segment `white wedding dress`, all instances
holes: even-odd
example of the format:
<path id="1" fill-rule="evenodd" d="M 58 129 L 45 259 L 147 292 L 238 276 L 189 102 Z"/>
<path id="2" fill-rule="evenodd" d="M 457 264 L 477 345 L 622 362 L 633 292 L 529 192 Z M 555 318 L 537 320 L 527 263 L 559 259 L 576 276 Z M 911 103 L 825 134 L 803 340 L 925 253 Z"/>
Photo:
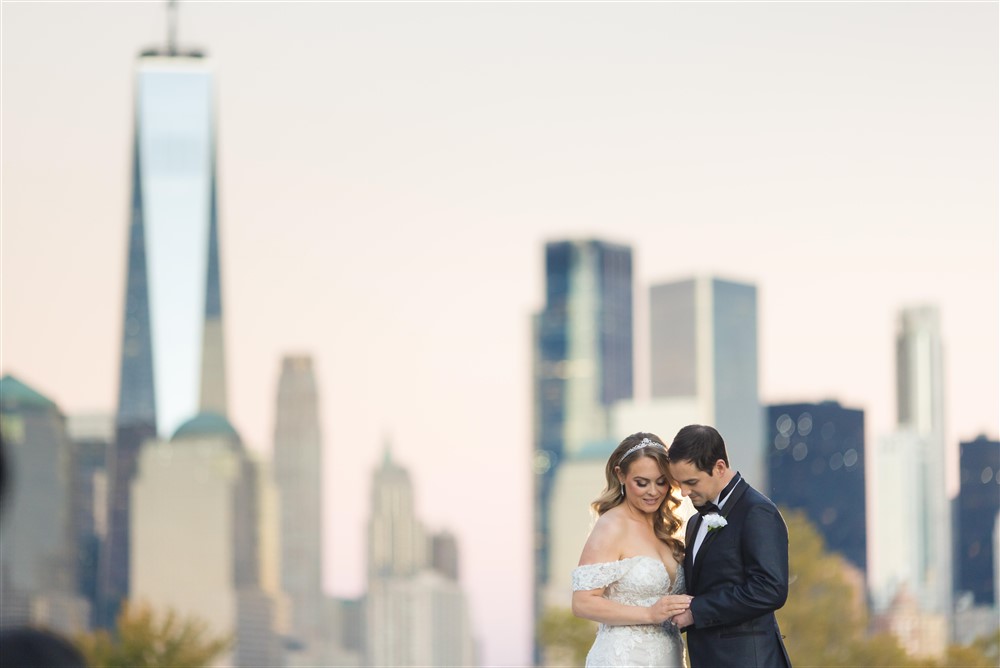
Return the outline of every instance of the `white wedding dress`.
<path id="1" fill-rule="evenodd" d="M 678 567 L 675 582 L 671 583 L 669 574 L 660 559 L 647 556 L 637 556 L 618 561 L 579 566 L 572 572 L 572 587 L 574 591 L 605 588 L 604 596 L 610 600 L 627 605 L 649 607 L 664 595 L 685 593 L 683 569 Z M 623 667 L 652 667 L 681 668 L 683 664 L 683 645 L 679 630 L 673 624 L 661 625 L 610 625 L 600 624 L 595 641 L 586 659 L 586 668 Z"/>

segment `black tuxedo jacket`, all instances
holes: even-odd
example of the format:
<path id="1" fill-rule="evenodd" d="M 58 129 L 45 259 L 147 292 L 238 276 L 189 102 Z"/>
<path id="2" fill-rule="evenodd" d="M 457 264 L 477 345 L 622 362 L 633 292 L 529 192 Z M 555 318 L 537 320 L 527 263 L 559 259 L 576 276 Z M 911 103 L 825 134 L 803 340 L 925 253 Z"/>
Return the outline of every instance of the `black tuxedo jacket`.
<path id="1" fill-rule="evenodd" d="M 783 643 L 774 612 L 785 604 L 788 591 L 788 530 L 774 503 L 740 479 L 721 510 L 728 524 L 707 534 L 692 564 L 694 540 L 702 519 L 699 515 L 692 516 L 686 530 L 687 551 L 683 565 L 688 594 L 694 596 L 690 606 L 695 623 L 686 629 L 691 668 L 748 668 L 753 667 L 790 668 L 791 664 Z"/>

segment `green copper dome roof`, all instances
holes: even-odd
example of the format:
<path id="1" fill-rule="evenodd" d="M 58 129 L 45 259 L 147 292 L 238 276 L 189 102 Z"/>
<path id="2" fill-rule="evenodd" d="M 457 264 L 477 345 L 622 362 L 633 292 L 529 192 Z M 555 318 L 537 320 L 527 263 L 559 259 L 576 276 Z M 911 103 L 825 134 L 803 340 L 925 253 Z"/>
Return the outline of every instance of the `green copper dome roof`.
<path id="1" fill-rule="evenodd" d="M 55 407 L 55 403 L 28 386 L 13 376 L 8 374 L 0 378 L 0 400 L 5 407 L 13 408 L 18 407 L 50 408 Z"/>
<path id="2" fill-rule="evenodd" d="M 201 438 L 223 437 L 239 443 L 241 439 L 238 433 L 228 420 L 222 415 L 212 412 L 202 412 L 182 424 L 172 436 L 171 441 Z"/>

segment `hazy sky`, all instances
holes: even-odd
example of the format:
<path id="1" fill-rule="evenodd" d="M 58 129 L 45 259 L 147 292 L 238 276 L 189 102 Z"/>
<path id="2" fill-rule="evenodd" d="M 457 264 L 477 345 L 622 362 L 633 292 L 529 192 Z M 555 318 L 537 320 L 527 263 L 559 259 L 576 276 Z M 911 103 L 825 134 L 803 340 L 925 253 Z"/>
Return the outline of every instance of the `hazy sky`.
<path id="1" fill-rule="evenodd" d="M 947 432 L 952 442 L 998 431 L 998 3 L 279 3 L 180 3 L 180 42 L 211 54 L 217 73 L 223 283 L 232 420 L 254 451 L 269 452 L 280 357 L 306 351 L 317 359 L 327 459 L 327 586 L 332 593 L 357 596 L 363 589 L 364 534 L 371 474 L 387 439 L 415 480 L 419 514 L 432 529 L 451 528 L 460 537 L 462 569 L 486 663 L 517 665 L 529 662 L 531 392 L 529 321 L 543 299 L 543 241 L 595 235 L 634 246 L 639 328 L 650 284 L 703 272 L 754 282 L 759 287 L 760 389 L 764 401 L 835 399 L 866 411 L 868 444 L 894 424 L 894 334 L 897 309 L 922 302 L 940 305 L 946 349 Z M 164 3 L 20 3 L 2 3 L 2 365 L 70 412 L 113 411 L 117 390 L 128 209 L 134 61 L 139 50 L 166 40 Z M 680 425 L 634 425 L 670 438 Z M 640 344 L 637 377 L 646 380 Z"/>

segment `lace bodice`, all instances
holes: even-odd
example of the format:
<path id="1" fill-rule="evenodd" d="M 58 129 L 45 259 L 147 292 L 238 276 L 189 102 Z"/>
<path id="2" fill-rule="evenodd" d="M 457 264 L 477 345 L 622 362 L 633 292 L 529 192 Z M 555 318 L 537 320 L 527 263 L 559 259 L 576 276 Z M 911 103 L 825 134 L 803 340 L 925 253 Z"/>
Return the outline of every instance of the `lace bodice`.
<path id="1" fill-rule="evenodd" d="M 685 591 L 683 569 L 678 566 L 676 577 L 673 582 L 661 560 L 648 556 L 637 556 L 614 562 L 607 562 L 576 567 L 572 574 L 572 587 L 574 591 L 604 588 L 603 597 L 624 605 L 648 607 L 666 594 L 679 594 Z M 679 667 L 683 665 L 680 633 L 674 625 L 619 625 L 615 626 L 600 624 L 596 640 L 587 658 L 587 668 L 601 666 L 658 666 Z"/>
<path id="2" fill-rule="evenodd" d="M 605 597 L 626 605 L 648 606 L 666 594 L 683 593 L 683 570 L 678 566 L 676 581 L 672 583 L 665 566 L 659 559 L 645 555 L 628 558 L 614 562 L 606 562 L 577 567 L 572 573 L 572 586 L 574 591 L 606 588 Z"/>

